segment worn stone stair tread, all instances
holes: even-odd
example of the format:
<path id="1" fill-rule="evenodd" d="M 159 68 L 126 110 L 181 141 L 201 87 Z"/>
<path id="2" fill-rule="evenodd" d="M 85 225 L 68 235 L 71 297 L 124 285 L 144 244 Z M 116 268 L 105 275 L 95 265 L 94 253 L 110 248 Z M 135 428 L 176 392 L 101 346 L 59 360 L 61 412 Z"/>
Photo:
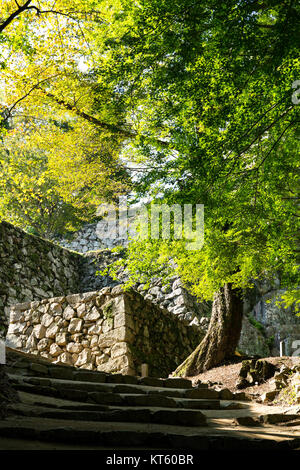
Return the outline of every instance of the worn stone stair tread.
<path id="1" fill-rule="evenodd" d="M 144 407 L 120 405 L 99 405 L 92 403 L 85 403 L 68 400 L 54 398 L 41 395 L 32 394 L 27 392 L 19 392 L 22 404 L 30 406 L 38 406 L 57 409 L 70 409 L 91 410 L 103 407 L 105 407 L 110 410 L 115 409 L 139 409 Z M 201 410 L 203 411 L 215 409 L 219 409 L 219 400 L 196 400 L 196 402 L 202 403 L 200 408 L 197 407 L 193 409 L 196 411 Z M 159 407 L 151 407 L 151 409 L 167 409 L 169 408 Z M 183 407 L 185 406 L 179 408 L 189 410 L 193 408 Z"/>
<path id="2" fill-rule="evenodd" d="M 25 391 L 31 389 L 26 386 L 29 385 L 36 387 L 36 393 L 48 393 L 45 387 L 49 387 L 52 389 L 62 390 L 72 389 L 77 396 L 79 391 L 86 392 L 119 393 L 123 393 L 157 395 L 178 398 L 186 398 L 187 392 L 192 392 L 194 389 L 185 389 L 165 388 L 161 389 L 147 386 L 135 385 L 113 384 L 77 381 L 53 378 L 51 377 L 35 377 L 14 375 L 10 374 L 10 377 L 15 384 L 15 388 Z M 195 389 L 196 394 L 195 399 L 217 399 L 216 394 L 214 390 L 200 389 Z M 193 397 L 188 396 L 189 400 L 194 399 Z"/>
<path id="3" fill-rule="evenodd" d="M 134 394 L 120 394 L 124 404 L 128 405 L 139 406 L 149 406 L 153 407 L 154 406 L 169 407 L 176 408 L 178 403 L 172 398 L 161 395 L 153 394 L 142 395 Z"/>
<path id="4" fill-rule="evenodd" d="M 220 409 L 220 400 L 214 398 L 210 399 L 175 397 L 177 398 L 166 396 L 165 394 L 145 392 L 139 393 L 115 393 L 118 391 L 127 391 L 140 392 L 138 387 L 124 385 L 117 385 L 112 388 L 105 388 L 102 384 L 88 383 L 88 388 L 86 382 L 76 382 L 54 379 L 44 379 L 26 378 L 25 380 L 21 380 L 18 387 L 22 390 L 29 391 L 33 393 L 46 394 L 72 400 L 85 401 L 89 400 L 98 404 L 136 406 L 177 407 L 191 409 Z M 75 387 L 79 384 L 80 388 L 78 391 Z M 45 386 L 35 385 L 40 383 L 45 384 Z"/>
<path id="5" fill-rule="evenodd" d="M 168 388 L 187 389 L 192 388 L 192 383 L 190 380 L 178 377 L 171 377 L 164 379 L 157 378 L 153 377 L 145 377 L 137 379 L 139 384 L 153 387 L 157 387 L 161 388 L 163 387 Z"/>
<path id="6" fill-rule="evenodd" d="M 8 405 L 7 408 L 8 410 L 17 414 L 20 414 L 33 411 L 39 411 L 44 412 L 56 410 L 75 411 L 90 412 L 109 411 L 111 408 L 107 405 L 92 404 L 88 403 L 87 404 L 83 403 L 75 404 L 67 402 L 63 405 L 59 404 L 57 405 L 40 402 L 26 403 L 22 402 Z"/>
<path id="7" fill-rule="evenodd" d="M 42 424 L 31 418 L 22 418 L 21 422 L 7 420 L 0 423 L 0 437 L 32 439 L 39 441 L 71 443 L 75 447 L 81 444 L 95 445 L 116 448 L 132 448 L 143 446 L 151 448 L 156 447 L 170 449 L 213 450 L 290 450 L 300 446 L 300 438 L 286 438 L 275 437 L 264 439 L 255 433 L 241 432 L 238 437 L 235 432 L 220 430 L 212 430 L 204 427 L 197 428 L 196 434 L 193 428 L 183 427 L 179 429 L 172 425 L 133 423 L 101 423 L 101 429 L 97 422 L 65 422 L 57 420 L 45 420 Z"/>
<path id="8" fill-rule="evenodd" d="M 178 406 L 182 408 L 191 409 L 211 409 L 215 410 L 216 409 L 220 409 L 221 405 L 220 404 L 220 400 L 212 399 L 211 400 L 207 399 L 197 399 L 179 398 L 175 398 L 177 405 Z"/>
<path id="9" fill-rule="evenodd" d="M 161 388 L 142 385 L 107 383 L 102 383 L 81 381 L 77 381 L 47 377 L 23 376 L 9 374 L 9 377 L 18 384 L 29 384 L 39 386 L 39 385 L 50 386 L 64 386 L 64 388 L 68 388 L 80 390 L 83 389 L 86 391 L 101 391 L 106 392 L 108 391 L 120 393 L 136 393 L 140 394 L 155 393 L 168 396 L 184 397 L 187 391 L 192 389 L 190 389 Z"/>
<path id="10" fill-rule="evenodd" d="M 211 389 L 202 388 L 198 388 L 196 389 L 189 389 L 185 391 L 185 397 L 191 399 L 216 399 L 220 398 L 220 394 L 218 391 Z"/>
<path id="11" fill-rule="evenodd" d="M 116 405 L 160 407 L 166 407 L 175 408 L 180 406 L 180 402 L 172 398 L 157 394 L 122 394 L 100 391 L 88 392 L 84 390 L 78 390 L 69 388 L 65 389 L 46 386 L 38 386 L 31 384 L 24 383 L 20 384 L 16 387 L 22 391 L 40 395 L 47 395 L 52 397 L 56 397 L 72 400 L 96 403 L 102 405 Z M 216 404 L 220 403 L 216 399 Z"/>
<path id="12" fill-rule="evenodd" d="M 19 397 L 22 404 L 32 406 L 44 406 L 50 408 L 66 408 L 71 407 L 77 409 L 80 407 L 89 409 L 95 409 L 94 407 L 106 407 L 109 405 L 104 405 L 92 403 L 88 402 L 88 403 L 77 401 L 73 399 L 73 400 L 58 398 L 45 395 L 41 395 L 33 393 L 26 391 L 19 391 Z"/>

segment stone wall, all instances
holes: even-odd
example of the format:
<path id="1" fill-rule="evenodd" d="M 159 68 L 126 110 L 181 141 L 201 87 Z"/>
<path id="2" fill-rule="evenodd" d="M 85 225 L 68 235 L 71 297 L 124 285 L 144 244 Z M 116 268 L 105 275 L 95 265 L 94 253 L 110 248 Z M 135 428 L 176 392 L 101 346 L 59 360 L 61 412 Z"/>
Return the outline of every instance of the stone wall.
<path id="1" fill-rule="evenodd" d="M 211 309 L 211 302 L 203 302 L 201 303 L 184 288 L 179 278 L 175 276 L 170 279 L 170 286 L 165 286 L 159 278 L 152 280 L 149 288 L 146 288 L 144 284 L 140 283 L 135 284 L 134 289 L 141 293 L 145 299 L 150 301 L 174 314 L 180 319 L 197 325 L 206 328 L 209 323 L 209 317 Z M 84 292 L 96 290 L 109 286 L 112 287 L 120 284 L 127 280 L 126 271 L 120 270 L 118 274 L 118 280 L 114 280 L 108 275 L 101 276 L 96 273 L 102 270 L 119 259 L 123 257 L 123 252 L 113 252 L 110 250 L 102 250 L 104 251 L 86 253 L 82 258 L 80 270 L 81 274 L 81 283 L 80 290 Z"/>
<path id="2" fill-rule="evenodd" d="M 97 223 L 83 225 L 82 229 L 76 232 L 72 235 L 70 239 L 62 238 L 64 239 L 57 239 L 57 242 L 62 246 L 68 249 L 73 250 L 80 253 L 85 253 L 89 251 L 96 251 L 101 249 L 112 248 L 121 244 L 123 244 L 123 240 L 117 239 L 113 239 L 108 237 L 100 240 L 96 232 Z"/>
<path id="3" fill-rule="evenodd" d="M 0 323 L 4 324 L 11 305 L 22 302 L 57 296 L 78 291 L 79 281 L 79 255 L 68 251 L 59 246 L 38 237 L 30 235 L 6 222 L 0 222 Z"/>
<path id="4" fill-rule="evenodd" d="M 126 246 L 128 243 L 128 238 L 122 238 L 117 236 L 113 227 L 110 226 L 103 221 L 101 222 L 102 237 L 97 232 L 98 223 L 85 224 L 81 229 L 73 233 L 69 239 L 64 238 L 56 240 L 60 245 L 68 249 L 81 253 L 86 253 L 90 251 L 94 251 L 106 249 L 111 249 L 118 246 Z M 129 219 L 129 221 L 134 219 L 133 218 Z"/>
<path id="5" fill-rule="evenodd" d="M 11 309 L 10 324 L 7 339 L 8 346 L 42 356 L 52 361 L 73 365 L 80 368 L 116 373 L 139 375 L 141 364 L 148 364 L 150 376 L 168 376 L 194 349 L 205 335 L 198 326 L 189 326 L 169 312 L 146 300 L 136 291 L 123 292 L 122 287 L 118 286 L 89 293 L 72 295 L 17 305 Z"/>
<path id="6" fill-rule="evenodd" d="M 242 328 L 239 343 L 237 349 L 242 353 L 251 356 L 269 357 L 271 354 L 270 347 L 270 343 L 267 337 L 263 334 L 261 330 L 252 325 L 247 315 L 244 315 L 242 323 Z"/>
<path id="7" fill-rule="evenodd" d="M 81 254 L 71 252 L 43 239 L 31 235 L 5 222 L 1 222 L 0 230 L 0 327 L 4 322 L 10 306 L 17 303 L 70 294 L 77 292 L 86 292 L 98 290 L 104 287 L 113 287 L 122 283 L 126 278 L 126 271 L 121 271 L 118 281 L 113 280 L 109 275 L 103 276 L 96 276 L 96 272 L 103 269 L 121 256 L 123 253 L 112 253 L 109 249 Z M 300 339 L 300 318 L 296 317 L 293 310 L 280 307 L 275 304 L 275 298 L 281 292 L 280 283 L 276 278 L 273 284 L 266 281 L 256 283 L 256 287 L 247 293 L 244 304 L 244 318 L 239 349 L 243 353 L 264 356 L 279 356 L 279 342 L 286 339 L 288 344 L 292 344 L 293 339 Z M 211 309 L 211 302 L 198 302 L 181 284 L 180 279 L 173 277 L 170 287 L 163 286 L 160 279 L 153 279 L 149 289 L 139 282 L 134 286 L 146 299 L 170 312 L 178 319 L 189 322 L 190 325 L 198 325 L 205 331 L 208 327 Z M 263 330 L 255 326 L 253 319 L 261 324 Z M 95 223 L 90 230 L 93 238 L 95 234 Z M 293 355 L 293 350 L 289 349 L 285 352 Z"/>
<path id="8" fill-rule="evenodd" d="M 263 330 L 264 336 L 270 346 L 270 355 L 279 356 L 280 346 L 280 341 L 286 340 L 289 345 L 295 340 L 300 339 L 300 318 L 296 316 L 294 308 L 286 308 L 282 305 L 278 305 L 277 301 L 284 292 L 280 287 L 280 283 L 277 278 L 271 283 L 266 280 L 262 282 L 256 282 L 253 291 L 251 295 L 252 299 L 249 304 L 247 311 L 248 316 L 258 322 L 263 326 Z M 286 355 L 293 355 L 294 351 L 290 348 L 286 351 Z M 249 343 L 249 339 L 244 339 Z"/>

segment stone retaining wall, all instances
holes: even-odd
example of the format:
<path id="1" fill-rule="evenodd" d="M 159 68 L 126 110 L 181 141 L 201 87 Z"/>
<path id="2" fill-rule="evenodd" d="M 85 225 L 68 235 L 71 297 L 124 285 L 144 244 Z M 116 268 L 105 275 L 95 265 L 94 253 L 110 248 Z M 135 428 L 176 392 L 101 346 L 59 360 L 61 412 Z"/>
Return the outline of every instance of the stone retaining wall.
<path id="1" fill-rule="evenodd" d="M 145 299 L 135 291 L 123 292 L 121 286 L 105 288 L 100 291 L 73 295 L 17 305 L 12 308 L 7 339 L 8 346 L 41 356 L 49 360 L 91 370 L 134 375 L 139 375 L 141 364 L 148 363 L 149 375 L 163 377 L 172 372 L 195 348 L 204 336 L 203 330 L 196 326 L 189 326 L 169 312 L 158 307 Z"/>
<path id="2" fill-rule="evenodd" d="M 6 319 L 11 305 L 22 302 L 47 298 L 79 291 L 79 272 L 78 268 L 80 255 L 67 251 L 59 246 L 38 237 L 28 234 L 22 230 L 6 222 L 0 222 L 0 324 L 5 325 Z"/>
<path id="3" fill-rule="evenodd" d="M 7 323 L 6 319 L 11 305 L 21 302 L 36 300 L 71 294 L 75 292 L 86 292 L 98 290 L 105 286 L 113 287 L 122 283 L 126 278 L 125 271 L 121 272 L 118 281 L 113 280 L 109 275 L 103 276 L 96 276 L 96 272 L 103 269 L 121 256 L 123 253 L 112 253 L 109 249 L 82 254 L 71 252 L 43 239 L 30 235 L 6 222 L 0 222 L 0 336 L 2 327 Z M 255 287 L 246 296 L 244 304 L 244 318 L 239 349 L 246 354 L 257 354 L 261 356 L 279 355 L 279 344 L 283 339 L 292 344 L 293 339 L 298 339 L 300 334 L 300 318 L 296 317 L 293 309 L 286 309 L 275 304 L 275 296 L 281 292 L 279 280 L 275 279 L 274 284 L 266 281 L 257 282 Z M 174 277 L 170 287 L 163 286 L 160 279 L 153 279 L 149 289 L 139 282 L 134 288 L 139 291 L 144 298 L 174 314 L 176 318 L 201 327 L 202 330 L 207 330 L 211 308 L 211 302 L 198 302 L 181 284 L 180 279 Z M 261 324 L 261 328 L 257 328 L 253 319 Z M 292 355 L 295 351 L 289 348 L 288 353 Z"/>
<path id="4" fill-rule="evenodd" d="M 68 249 L 76 251 L 81 253 L 85 253 L 89 251 L 93 251 L 110 248 L 110 249 L 116 246 L 124 244 L 124 240 L 119 238 L 113 238 L 108 235 L 106 239 L 100 239 L 97 234 L 97 223 L 93 223 L 84 225 L 81 229 L 74 233 L 71 239 L 57 239 L 57 242 L 62 246 Z"/>

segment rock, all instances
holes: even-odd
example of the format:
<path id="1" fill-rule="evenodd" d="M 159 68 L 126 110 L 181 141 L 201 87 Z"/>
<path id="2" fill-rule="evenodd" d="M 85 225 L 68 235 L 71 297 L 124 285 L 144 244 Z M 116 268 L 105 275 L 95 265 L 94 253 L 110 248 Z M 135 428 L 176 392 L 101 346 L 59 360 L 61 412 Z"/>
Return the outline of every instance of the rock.
<path id="1" fill-rule="evenodd" d="M 11 310 L 9 319 L 10 321 L 10 323 L 22 322 L 23 320 L 23 312 L 16 310 Z"/>
<path id="2" fill-rule="evenodd" d="M 245 409 L 245 405 L 241 404 L 242 403 L 230 402 L 224 402 L 226 403 L 222 403 L 221 409 L 226 410 L 234 410 Z"/>
<path id="3" fill-rule="evenodd" d="M 164 385 L 167 388 L 188 389 L 192 388 L 192 383 L 190 380 L 178 377 L 170 377 L 166 379 L 165 378 Z"/>
<path id="4" fill-rule="evenodd" d="M 242 365 L 239 373 L 239 377 L 235 387 L 240 388 L 238 389 L 245 388 L 254 384 L 260 384 L 264 382 L 270 378 L 275 374 L 276 368 L 273 364 L 265 360 L 247 360 L 242 362 Z"/>
<path id="5" fill-rule="evenodd" d="M 56 323 L 52 323 L 47 329 L 45 334 L 46 338 L 55 338 L 56 335 L 59 331 L 59 327 Z"/>
<path id="6" fill-rule="evenodd" d="M 76 315 L 75 310 L 69 305 L 64 309 L 63 316 L 66 320 L 70 320 L 74 318 Z"/>
<path id="7" fill-rule="evenodd" d="M 233 397 L 235 400 L 242 401 L 249 401 L 249 397 L 247 396 L 245 392 L 235 392 L 233 393 Z"/>
<path id="8" fill-rule="evenodd" d="M 268 392 L 267 392 L 262 395 L 261 394 L 261 399 L 263 403 L 267 403 L 273 401 L 275 399 L 279 392 L 278 390 L 273 390 Z"/>
<path id="9" fill-rule="evenodd" d="M 119 357 L 119 356 L 128 354 L 130 352 L 128 344 L 125 342 L 119 342 L 121 343 L 116 343 L 111 349 L 111 357 L 114 358 Z"/>
<path id="10" fill-rule="evenodd" d="M 102 332 L 102 320 L 97 322 L 96 323 L 96 324 L 88 328 L 88 334 L 93 334 L 100 335 Z"/>
<path id="11" fill-rule="evenodd" d="M 102 324 L 102 330 L 103 334 L 104 334 L 112 330 L 113 328 L 113 320 L 111 319 L 107 319 L 109 320 L 104 320 L 104 322 Z"/>
<path id="12" fill-rule="evenodd" d="M 219 391 L 219 398 L 223 400 L 232 400 L 234 397 L 233 393 L 228 389 L 226 388 Z"/>
<path id="13" fill-rule="evenodd" d="M 53 316 L 47 313 L 45 313 L 41 318 L 41 324 L 47 328 L 50 326 L 53 321 Z"/>
<path id="14" fill-rule="evenodd" d="M 74 334 L 75 333 L 79 333 L 81 330 L 83 322 L 83 320 L 78 318 L 72 318 L 69 325 L 68 330 L 69 332 Z"/>
<path id="15" fill-rule="evenodd" d="M 100 314 L 97 308 L 95 307 L 94 306 L 91 312 L 86 314 L 84 318 L 85 318 L 86 321 L 95 321 L 99 319 L 100 318 Z"/>
<path id="16" fill-rule="evenodd" d="M 164 424 L 184 426 L 206 426 L 206 418 L 204 414 L 199 411 L 181 410 L 158 410 L 153 413 L 153 421 L 159 423 Z"/>
<path id="17" fill-rule="evenodd" d="M 163 387 L 164 385 L 164 381 L 161 379 L 154 377 L 143 377 L 138 379 L 138 383 L 142 385 L 158 387 Z"/>
<path id="18" fill-rule="evenodd" d="M 242 416 L 234 419 L 234 423 L 238 425 L 250 427 L 260 426 L 260 424 L 259 420 L 254 418 L 250 416 Z"/>
<path id="19" fill-rule="evenodd" d="M 129 342 L 133 340 L 133 335 L 129 330 L 124 327 L 120 327 L 116 329 L 100 336 L 98 344 L 101 349 L 113 346 L 115 343 L 120 342 Z"/>
<path id="20" fill-rule="evenodd" d="M 61 314 L 62 312 L 62 308 L 60 304 L 58 303 L 52 303 L 51 305 L 50 303 L 49 310 L 52 312 L 56 314 Z"/>
<path id="21" fill-rule="evenodd" d="M 114 322 L 114 328 L 116 328 L 121 327 L 126 325 L 126 317 L 125 312 L 121 312 L 115 315 L 113 320 Z"/>
<path id="22" fill-rule="evenodd" d="M 265 423 L 268 424 L 278 424 L 290 421 L 297 419 L 299 419 L 299 415 L 295 414 L 294 414 L 293 414 L 273 413 L 275 414 L 268 414 L 260 416 L 260 420 Z"/>
<path id="23" fill-rule="evenodd" d="M 33 335 L 38 339 L 42 339 L 44 338 L 46 334 L 46 330 L 45 326 L 41 325 L 36 325 L 33 330 Z"/>
<path id="24" fill-rule="evenodd" d="M 185 396 L 186 398 L 197 399 L 218 399 L 219 397 L 219 392 L 215 390 L 209 389 L 190 389 L 192 390 L 188 390 L 185 392 Z"/>
<path id="25" fill-rule="evenodd" d="M 239 378 L 236 383 L 236 388 L 238 389 L 242 389 L 248 387 L 250 385 L 248 381 L 247 382 L 246 378 Z"/>
<path id="26" fill-rule="evenodd" d="M 97 354 L 96 359 L 96 364 L 97 366 L 101 366 L 109 361 L 110 357 L 110 356 L 105 354 L 101 354 L 99 357 Z M 102 370 L 100 369 L 102 368 L 98 369 L 98 370 Z"/>
<path id="27" fill-rule="evenodd" d="M 129 358 L 127 356 L 123 355 L 116 358 L 111 358 L 106 362 L 102 364 L 97 366 L 97 370 L 105 372 L 116 372 L 124 369 L 126 372 L 131 366 L 131 362 Z"/>
<path id="28" fill-rule="evenodd" d="M 190 323 L 191 327 L 192 325 L 199 326 L 200 326 L 200 322 L 198 318 L 196 317 L 194 317 L 192 321 Z"/>
<path id="29" fill-rule="evenodd" d="M 19 335 L 23 333 L 27 326 L 27 323 L 25 322 L 21 323 L 17 323 L 11 324 L 9 325 L 8 334 L 11 335 Z"/>
<path id="30" fill-rule="evenodd" d="M 98 345 L 99 336 L 97 335 L 94 336 L 93 335 L 90 341 L 90 347 L 92 348 Z M 98 350 L 98 349 L 99 348 L 95 349 Z"/>
<path id="31" fill-rule="evenodd" d="M 44 351 L 50 347 L 52 341 L 51 340 L 47 338 L 44 338 L 40 340 L 37 345 L 37 349 L 40 351 Z"/>
<path id="32" fill-rule="evenodd" d="M 55 338 L 55 342 L 60 346 L 65 346 L 67 343 L 67 334 L 62 332 L 61 332 L 57 334 Z"/>
<path id="33" fill-rule="evenodd" d="M 26 349 L 31 350 L 36 349 L 37 343 L 37 341 L 33 334 L 31 334 L 28 338 L 26 342 L 25 347 Z"/>
<path id="34" fill-rule="evenodd" d="M 194 383 L 194 387 L 200 389 L 207 389 L 209 388 L 209 384 L 208 383 L 204 383 L 199 380 Z"/>
<path id="35" fill-rule="evenodd" d="M 68 343 L 66 348 L 69 353 L 74 354 L 74 353 L 78 354 L 82 351 L 83 347 L 82 344 L 78 343 L 70 342 L 72 343 Z"/>
<path id="36" fill-rule="evenodd" d="M 55 357 L 59 356 L 63 352 L 59 345 L 55 343 L 53 343 L 52 345 L 51 343 L 50 349 L 49 351 L 51 356 Z"/>
<path id="37" fill-rule="evenodd" d="M 87 364 L 90 362 L 91 358 L 91 353 L 89 349 L 85 349 L 79 354 L 78 359 L 75 364 L 76 367 L 82 366 Z"/>
<path id="38" fill-rule="evenodd" d="M 78 305 L 78 307 L 76 307 L 77 315 L 79 318 L 83 318 L 85 314 L 86 310 L 86 306 L 83 302 L 82 304 Z"/>
<path id="39" fill-rule="evenodd" d="M 61 363 L 65 363 L 71 365 L 73 364 L 73 360 L 71 354 L 67 352 L 63 352 L 58 358 Z M 76 400 L 75 396 L 74 396 L 69 399 L 71 399 Z"/>
<path id="40" fill-rule="evenodd" d="M 58 379 L 69 380 L 73 380 L 74 378 L 74 373 L 72 368 L 70 367 L 64 367 L 66 366 L 61 367 L 57 365 L 53 366 L 49 366 L 49 375 L 54 378 Z M 68 359 L 64 356 L 65 352 L 59 358 L 60 362 L 67 363 L 67 362 L 71 364 L 71 362 L 67 360 L 65 359 Z"/>

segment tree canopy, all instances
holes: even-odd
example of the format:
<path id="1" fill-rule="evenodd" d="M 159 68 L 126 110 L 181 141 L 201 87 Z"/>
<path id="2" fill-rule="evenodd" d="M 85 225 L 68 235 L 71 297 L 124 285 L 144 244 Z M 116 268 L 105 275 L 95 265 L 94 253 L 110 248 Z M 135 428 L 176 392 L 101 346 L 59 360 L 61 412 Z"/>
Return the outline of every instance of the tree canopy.
<path id="1" fill-rule="evenodd" d="M 20 158 L 20 164 L 32 156 L 46 163 L 41 171 L 52 177 L 58 197 L 67 205 L 85 210 L 85 215 L 102 200 L 134 187 L 137 197 L 148 195 L 153 201 L 169 203 L 200 203 L 205 205 L 205 244 L 200 251 L 185 251 L 184 240 L 136 240 L 129 246 L 127 263 L 133 279 L 154 275 L 172 257 L 182 278 L 199 297 L 210 298 L 217 289 L 228 282 L 238 287 L 248 286 L 253 278 L 280 275 L 282 284 L 289 287 L 285 299 L 291 304 L 297 297 L 299 281 L 298 208 L 299 105 L 292 98 L 296 91 L 293 85 L 299 78 L 299 6 L 296 1 L 256 0 L 240 0 L 195 2 L 191 0 L 151 0 L 131 1 L 76 0 L 49 2 L 31 0 L 20 6 L 14 1 L 4 2 L 1 24 L 1 79 L 6 91 L 1 96 L 4 119 L 14 130 L 3 130 L 3 144 L 6 149 L 12 132 L 18 134 L 18 145 L 24 145 L 25 151 L 13 150 Z M 21 130 L 24 123 L 30 123 L 28 130 Z M 8 164 L 7 150 L 2 164 Z M 134 176 L 129 184 L 128 171 Z"/>

